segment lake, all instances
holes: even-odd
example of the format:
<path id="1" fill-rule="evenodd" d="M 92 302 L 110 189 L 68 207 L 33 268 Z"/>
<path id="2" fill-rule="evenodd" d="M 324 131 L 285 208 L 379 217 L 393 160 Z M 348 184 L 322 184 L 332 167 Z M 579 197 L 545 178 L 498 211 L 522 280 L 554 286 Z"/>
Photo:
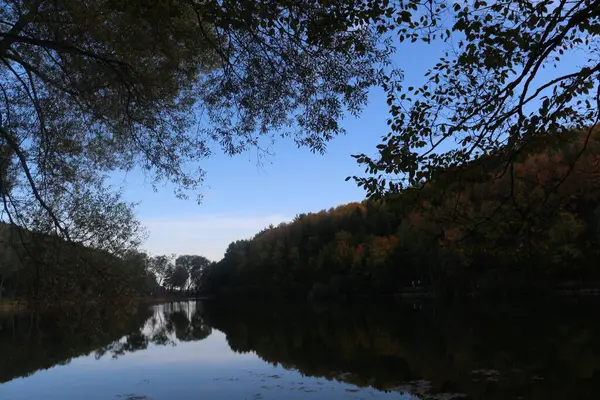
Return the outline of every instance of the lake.
<path id="1" fill-rule="evenodd" d="M 405 399 L 597 399 L 600 395 L 600 322 L 597 303 L 556 301 L 535 304 L 474 302 L 467 304 L 411 303 L 346 304 L 313 306 L 239 302 L 229 304 L 210 302 L 183 302 L 141 307 L 137 310 L 115 314 L 108 313 L 69 319 L 61 315 L 0 315 L 0 400 L 48 399 L 104 399 L 139 400 L 180 399 Z"/>

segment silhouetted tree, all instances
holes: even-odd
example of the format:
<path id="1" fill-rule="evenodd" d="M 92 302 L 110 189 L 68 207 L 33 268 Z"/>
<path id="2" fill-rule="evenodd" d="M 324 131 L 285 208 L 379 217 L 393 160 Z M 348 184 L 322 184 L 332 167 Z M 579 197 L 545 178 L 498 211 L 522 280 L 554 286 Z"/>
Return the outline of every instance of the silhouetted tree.
<path id="1" fill-rule="evenodd" d="M 188 292 L 192 289 L 197 292 L 200 290 L 201 284 L 201 279 L 203 271 L 210 263 L 208 259 L 202 256 L 194 255 L 182 255 L 177 258 L 175 262 L 176 266 L 181 266 L 187 270 L 189 277 L 186 288 L 185 288 Z"/>
<path id="2" fill-rule="evenodd" d="M 179 288 L 180 290 L 184 289 L 187 283 L 189 276 L 189 274 L 186 268 L 180 265 L 176 265 L 173 269 L 168 278 L 169 286 Z"/>
<path id="3" fill-rule="evenodd" d="M 118 209 L 118 215 L 129 215 L 132 205 L 123 201 L 119 193 L 105 183 L 105 176 L 112 171 L 128 171 L 136 165 L 151 174 L 154 183 L 167 180 L 175 184 L 177 194 L 184 196 L 200 187 L 205 173 L 197 164 L 213 152 L 216 144 L 228 155 L 259 147 L 260 137 L 291 136 L 297 144 L 322 153 L 326 142 L 344 130 L 338 122 L 346 112 L 358 113 L 366 102 L 368 89 L 379 80 L 381 64 L 386 62 L 388 52 L 374 27 L 356 21 L 377 14 L 363 1 L 326 2 L 184 1 L 177 0 L 120 2 L 100 0 L 82 2 L 63 0 L 54 1 L 0 0 L 0 85 L 2 89 L 0 119 L 0 191 L 4 212 L 21 227 L 57 234 L 65 240 L 82 241 L 92 234 L 94 246 L 129 246 L 129 240 L 138 241 L 129 228 L 110 216 Z"/>

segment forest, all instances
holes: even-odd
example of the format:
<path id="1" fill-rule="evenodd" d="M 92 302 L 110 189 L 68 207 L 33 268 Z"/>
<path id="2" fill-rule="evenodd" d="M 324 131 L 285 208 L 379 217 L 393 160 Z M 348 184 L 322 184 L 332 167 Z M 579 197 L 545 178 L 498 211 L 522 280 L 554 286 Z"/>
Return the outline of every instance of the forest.
<path id="1" fill-rule="evenodd" d="M 79 312 L 83 315 L 91 309 L 112 308 L 130 309 L 143 300 L 191 297 L 199 293 L 201 273 L 211 262 L 203 256 L 189 255 L 163 255 L 151 256 L 142 251 L 131 249 L 121 254 L 112 254 L 106 251 L 64 241 L 56 236 L 43 235 L 0 224 L 0 301 L 20 302 L 35 310 L 63 309 L 70 313 Z"/>
<path id="2" fill-rule="evenodd" d="M 218 296 L 289 297 L 297 299 L 345 299 L 366 296 L 442 296 L 534 294 L 556 291 L 578 293 L 597 289 L 600 278 L 596 261 L 600 251 L 600 134 L 574 131 L 536 139 L 510 164 L 501 155 L 483 158 L 437 172 L 436 178 L 395 193 L 314 213 L 300 214 L 291 222 L 266 228 L 248 240 L 240 240 L 230 244 L 222 260 L 216 263 L 198 255 L 149 255 L 142 251 L 130 249 L 119 254 L 67 242 L 56 236 L 34 233 L 5 225 L 0 226 L 0 298 L 26 301 L 31 308 L 42 309 L 62 306 L 66 309 L 84 309 L 97 306 L 130 307 L 145 298 L 185 298 L 195 296 Z"/>
<path id="3" fill-rule="evenodd" d="M 125 304 L 148 295 L 181 294 L 292 296 L 310 298 L 409 293 L 462 294 L 584 290 L 599 279 L 595 264 L 598 242 L 598 124 L 600 120 L 600 0 L 562 1 L 526 0 L 450 2 L 446 0 L 234 1 L 58 1 L 0 0 L 0 238 L 9 245 L 0 245 L 0 297 L 26 300 L 33 307 Z M 140 251 L 146 233 L 123 189 L 112 178 L 136 170 L 157 190 L 167 184 L 178 198 L 202 200 L 208 158 L 255 153 L 260 162 L 270 155 L 270 145 L 282 139 L 325 157 L 328 143 L 346 132 L 342 121 L 349 116 L 360 117 L 374 89 L 384 93 L 387 129 L 379 133 L 381 144 L 353 156 L 365 174 L 347 177 L 364 191 L 367 200 L 316 213 L 300 214 L 294 221 L 261 231 L 253 238 L 232 243 L 218 264 L 193 256 L 149 256 Z M 416 43 L 441 52 L 417 80 L 407 80 L 403 64 L 417 53 L 405 45 Z"/>
<path id="4" fill-rule="evenodd" d="M 265 229 L 250 239 L 231 243 L 221 261 L 209 267 L 204 276 L 205 289 L 216 295 L 289 296 L 303 298 L 342 298 L 365 295 L 424 294 L 455 295 L 533 293 L 576 287 L 583 289 L 600 281 L 600 272 L 597 264 L 600 248 L 600 134 L 596 131 L 590 136 L 587 131 L 571 131 L 532 140 L 518 158 L 507 163 L 502 155 L 482 158 L 456 167 L 438 171 L 434 179 L 396 193 L 313 213 L 298 215 L 292 222 Z"/>

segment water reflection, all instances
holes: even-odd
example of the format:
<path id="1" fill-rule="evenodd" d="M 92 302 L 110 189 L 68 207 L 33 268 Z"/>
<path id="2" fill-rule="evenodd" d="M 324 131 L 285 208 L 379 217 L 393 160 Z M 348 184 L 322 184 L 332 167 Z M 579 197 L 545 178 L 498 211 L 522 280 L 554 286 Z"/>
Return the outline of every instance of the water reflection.
<path id="1" fill-rule="evenodd" d="M 127 312 L 104 314 L 100 313 L 73 318 L 68 318 L 62 314 L 33 315 L 24 313 L 0 316 L 0 382 L 6 382 L 18 377 L 26 376 L 40 369 L 46 369 L 56 365 L 66 365 L 74 358 L 89 354 L 118 340 L 126 334 L 139 328 L 148 318 L 151 312 L 146 306 L 138 310 Z"/>
<path id="2" fill-rule="evenodd" d="M 520 304 L 475 304 L 450 306 L 430 305 L 394 305 L 335 307 L 316 311 L 306 307 L 282 308 L 216 304 L 207 304 L 205 315 L 209 324 L 226 333 L 229 345 L 237 352 L 255 352 L 266 362 L 298 370 L 307 375 L 339 380 L 363 387 L 371 386 L 381 390 L 412 393 L 422 399 L 450 399 L 454 398 L 477 399 L 597 399 L 600 392 L 600 321 L 597 317 L 597 304 L 553 303 L 524 306 Z"/>
<path id="3" fill-rule="evenodd" d="M 175 345 L 179 342 L 199 341 L 208 337 L 212 332 L 212 328 L 204 323 L 201 312 L 202 304 L 198 302 L 178 302 L 159 305 L 152 308 L 152 315 L 147 318 L 144 324 L 136 330 L 126 334 L 123 339 L 111 343 L 96 350 L 95 355 L 97 359 L 103 357 L 106 353 L 110 353 L 114 359 L 126 353 L 147 349 L 149 345 Z"/>
<path id="4" fill-rule="evenodd" d="M 600 324 L 596 304 L 548 303 L 526 306 L 516 304 L 422 305 L 404 304 L 359 305 L 315 309 L 306 305 L 240 304 L 181 302 L 112 313 L 100 313 L 79 318 L 75 321 L 56 315 L 35 316 L 23 314 L 0 317 L 0 382 L 11 382 L 0 386 L 0 399 L 19 399 L 42 398 L 49 399 L 147 399 L 244 398 L 351 398 L 382 397 L 412 399 L 596 399 L 600 389 Z"/>
<path id="5" fill-rule="evenodd" d="M 65 365 L 75 358 L 92 354 L 98 360 L 108 354 L 115 359 L 125 354 L 147 349 L 151 345 L 163 346 L 174 345 L 178 342 L 185 342 L 206 339 L 213 330 L 203 322 L 200 303 L 190 302 L 179 302 L 150 307 L 144 306 L 134 310 L 101 313 L 70 318 L 62 314 L 33 315 L 24 313 L 0 316 L 0 383 L 28 375 L 40 369 L 46 369 L 56 365 Z"/>

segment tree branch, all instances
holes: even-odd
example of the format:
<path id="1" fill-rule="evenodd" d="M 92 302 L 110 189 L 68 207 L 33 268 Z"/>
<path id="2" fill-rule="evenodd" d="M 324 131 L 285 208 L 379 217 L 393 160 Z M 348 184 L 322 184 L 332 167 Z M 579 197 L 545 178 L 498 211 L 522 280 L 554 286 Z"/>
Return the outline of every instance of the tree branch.
<path id="1" fill-rule="evenodd" d="M 6 52 L 12 44 L 16 41 L 15 39 L 23 30 L 26 26 L 30 22 L 36 17 L 38 13 L 38 8 L 41 1 L 37 0 L 33 5 L 32 10 L 28 13 L 21 16 L 8 32 L 4 35 L 4 39 L 0 43 L 0 57 L 4 57 Z"/>
<path id="2" fill-rule="evenodd" d="M 14 139 L 3 127 L 0 127 L 0 134 L 7 142 L 11 147 L 17 156 L 24 171 L 35 198 L 46 211 L 52 220 L 55 226 L 65 237 L 69 241 L 71 241 L 68 231 L 63 228 L 57 217 L 50 207 L 49 207 L 41 196 L 38 190 L 30 170 L 25 156 L 19 147 L 18 143 Z"/>

